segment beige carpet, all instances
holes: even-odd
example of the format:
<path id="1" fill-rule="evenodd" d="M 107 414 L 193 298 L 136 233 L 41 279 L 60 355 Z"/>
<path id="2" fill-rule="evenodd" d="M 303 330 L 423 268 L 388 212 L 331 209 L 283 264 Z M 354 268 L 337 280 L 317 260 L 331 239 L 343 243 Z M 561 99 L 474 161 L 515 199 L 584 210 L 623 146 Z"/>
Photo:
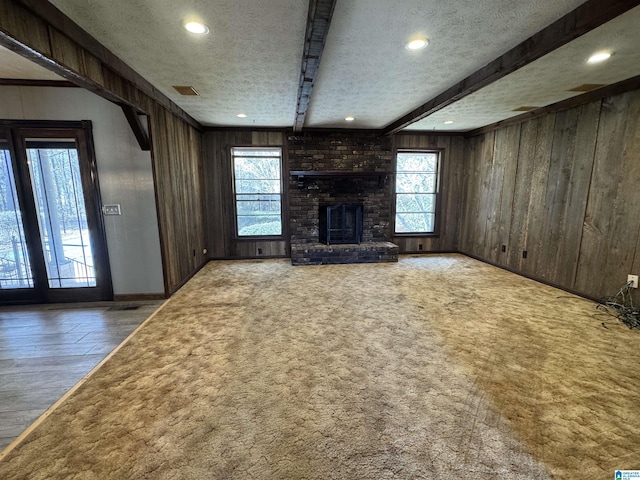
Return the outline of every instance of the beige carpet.
<path id="1" fill-rule="evenodd" d="M 405 257 L 397 264 L 292 267 L 285 261 L 211 262 L 166 304 L 162 310 L 78 390 L 0 462 L 0 479 L 63 479 L 411 479 L 611 479 L 615 469 L 640 469 L 640 362 L 639 335 L 610 317 L 596 317 L 593 303 L 459 255 Z"/>

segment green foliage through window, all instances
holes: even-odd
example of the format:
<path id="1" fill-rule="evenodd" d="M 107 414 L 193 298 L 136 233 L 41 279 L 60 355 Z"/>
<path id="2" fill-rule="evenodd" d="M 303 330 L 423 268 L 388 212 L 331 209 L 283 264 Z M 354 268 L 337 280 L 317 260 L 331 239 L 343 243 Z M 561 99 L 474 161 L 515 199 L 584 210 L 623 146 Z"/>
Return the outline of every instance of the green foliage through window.
<path id="1" fill-rule="evenodd" d="M 398 152 L 397 157 L 396 182 L 396 189 L 395 193 L 396 203 L 395 233 L 435 233 L 436 200 L 438 177 L 439 156 L 437 152 L 425 152 Z"/>
<path id="2" fill-rule="evenodd" d="M 233 147 L 232 153 L 234 173 L 237 227 L 238 236 L 275 236 L 282 235 L 282 209 L 281 148 L 253 148 Z"/>

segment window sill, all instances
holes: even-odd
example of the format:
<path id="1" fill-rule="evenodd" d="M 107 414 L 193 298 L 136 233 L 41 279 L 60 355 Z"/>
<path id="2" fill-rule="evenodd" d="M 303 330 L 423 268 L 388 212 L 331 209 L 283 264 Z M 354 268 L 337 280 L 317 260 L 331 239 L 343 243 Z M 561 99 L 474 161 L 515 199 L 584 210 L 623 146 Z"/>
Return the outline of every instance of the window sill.
<path id="1" fill-rule="evenodd" d="M 281 235 L 275 236 L 276 235 L 272 236 L 237 236 L 236 235 L 235 240 L 242 242 L 243 241 L 284 241 L 285 237 Z"/>
<path id="2" fill-rule="evenodd" d="M 421 238 L 428 237 L 432 237 L 436 238 L 440 236 L 441 235 L 437 232 L 429 233 L 422 233 L 418 232 L 414 233 L 410 233 L 394 233 L 393 236 L 396 237 L 405 237 L 403 238 L 417 237 Z"/>

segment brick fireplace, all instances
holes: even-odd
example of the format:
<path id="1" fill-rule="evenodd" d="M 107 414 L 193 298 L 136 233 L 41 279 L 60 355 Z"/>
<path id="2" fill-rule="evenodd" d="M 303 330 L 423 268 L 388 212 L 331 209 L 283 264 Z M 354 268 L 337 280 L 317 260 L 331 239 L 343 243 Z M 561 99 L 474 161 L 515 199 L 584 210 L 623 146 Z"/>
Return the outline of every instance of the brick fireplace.
<path id="1" fill-rule="evenodd" d="M 372 133 L 306 132 L 288 137 L 290 177 L 289 200 L 292 264 L 352 263 L 397 261 L 398 248 L 391 243 L 391 178 L 393 153 L 391 139 Z M 320 242 L 320 209 L 333 204 L 362 205 L 362 228 L 360 244 L 327 245 Z"/>

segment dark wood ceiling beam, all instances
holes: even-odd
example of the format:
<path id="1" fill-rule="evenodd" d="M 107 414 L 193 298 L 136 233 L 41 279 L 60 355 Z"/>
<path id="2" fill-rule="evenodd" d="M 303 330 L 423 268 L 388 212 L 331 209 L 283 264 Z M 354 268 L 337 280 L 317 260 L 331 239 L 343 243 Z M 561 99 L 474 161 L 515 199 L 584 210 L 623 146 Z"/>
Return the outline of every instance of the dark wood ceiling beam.
<path id="1" fill-rule="evenodd" d="M 313 88 L 319 67 L 322 54 L 327 37 L 336 2 L 336 0 L 310 0 L 309 5 L 306 30 L 297 100 L 296 111 L 293 128 L 294 132 L 298 132 L 302 130 L 305 120 Z"/>
<path id="2" fill-rule="evenodd" d="M 121 105 L 124 114 L 142 151 L 151 151 L 151 144 L 149 136 L 145 127 L 136 109 L 128 105 Z"/>
<path id="3" fill-rule="evenodd" d="M 29 45 L 18 40 L 0 30 L 0 45 L 50 70 L 78 86 L 89 90 L 114 103 L 120 104 L 127 103 L 126 99 L 117 95 L 95 82 L 83 76 L 52 58 L 49 54 L 44 54 Z"/>
<path id="4" fill-rule="evenodd" d="M 116 74 L 126 80 L 172 113 L 193 126 L 201 130 L 202 125 L 129 66 L 63 13 L 47 0 L 15 0 L 36 16 L 43 20 L 49 27 L 53 28 L 74 42 L 101 61 L 104 67 L 108 68 Z M 38 62 L 51 70 L 56 71 L 44 62 Z M 87 87 L 80 82 L 79 86 Z M 109 100 L 113 100 L 97 92 Z M 75 82 L 74 78 L 70 80 Z"/>
<path id="5" fill-rule="evenodd" d="M 49 87 L 64 88 L 78 88 L 78 86 L 72 82 L 64 80 L 47 80 L 25 79 L 0 79 L 0 85 L 11 86 Z"/>
<path id="6" fill-rule="evenodd" d="M 635 7 L 640 5 L 640 0 L 588 0 L 577 8 L 518 45 L 458 83 L 384 128 L 383 132 L 389 136 L 480 89 L 485 86 L 498 80 L 560 47 Z"/>

